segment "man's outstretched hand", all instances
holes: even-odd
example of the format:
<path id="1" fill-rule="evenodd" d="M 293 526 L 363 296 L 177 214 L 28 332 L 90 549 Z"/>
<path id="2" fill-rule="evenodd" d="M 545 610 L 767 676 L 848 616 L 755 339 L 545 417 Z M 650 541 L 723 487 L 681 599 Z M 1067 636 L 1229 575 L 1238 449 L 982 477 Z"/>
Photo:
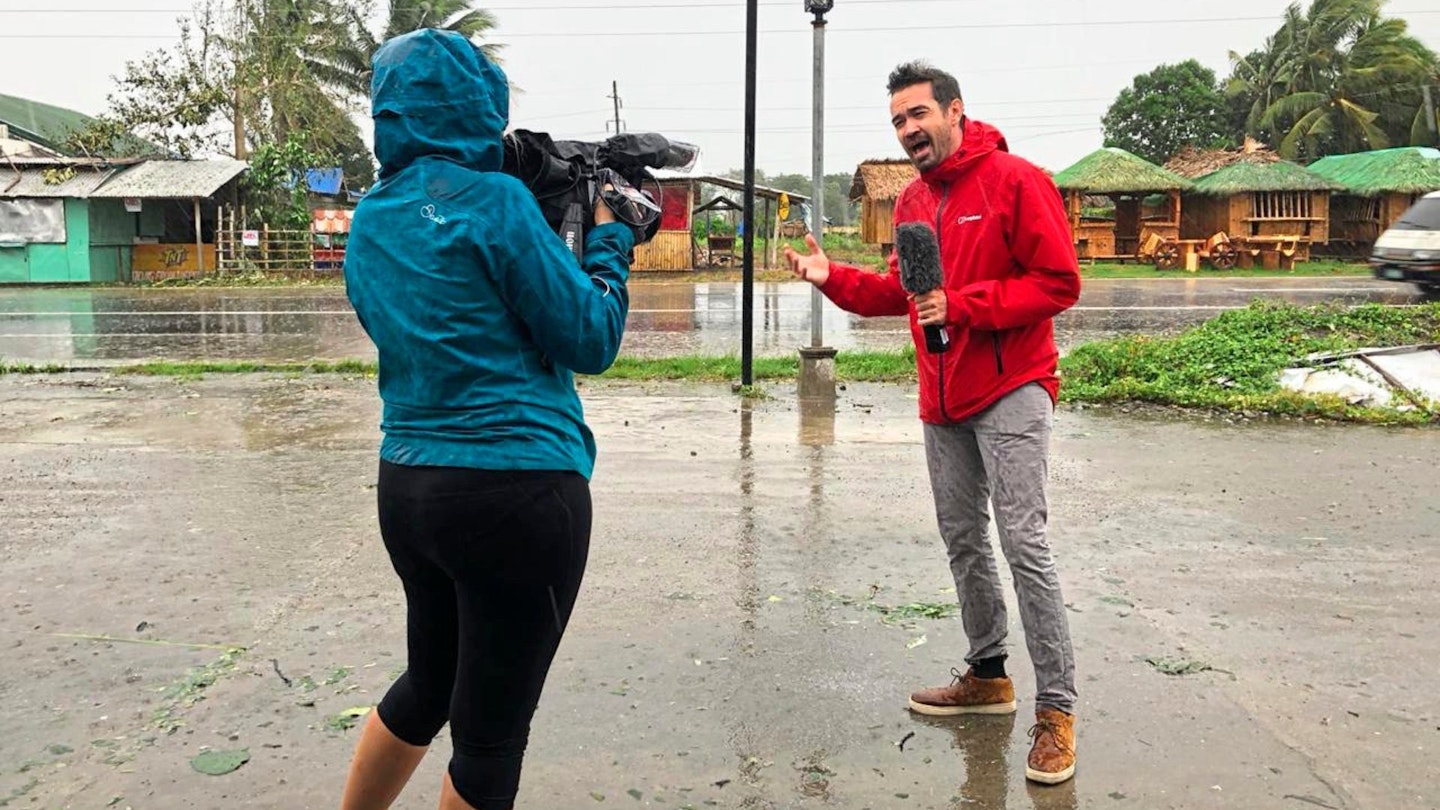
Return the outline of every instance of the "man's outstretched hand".
<path id="1" fill-rule="evenodd" d="M 812 234 L 806 234 L 805 239 L 806 244 L 810 251 L 809 255 L 803 255 L 787 245 L 784 251 L 786 260 L 789 264 L 792 271 L 798 278 L 808 281 L 818 287 L 823 285 L 828 281 L 829 271 L 829 261 Z"/>

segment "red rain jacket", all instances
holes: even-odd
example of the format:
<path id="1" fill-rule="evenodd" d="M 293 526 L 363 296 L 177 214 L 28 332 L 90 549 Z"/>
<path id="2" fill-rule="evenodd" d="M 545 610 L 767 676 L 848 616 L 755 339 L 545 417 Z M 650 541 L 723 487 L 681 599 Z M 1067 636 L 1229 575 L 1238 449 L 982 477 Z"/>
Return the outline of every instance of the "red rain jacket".
<path id="1" fill-rule="evenodd" d="M 890 273 L 879 274 L 832 262 L 823 293 L 842 309 L 867 317 L 908 315 L 917 354 L 921 420 L 940 425 L 967 419 L 1023 385 L 1038 381 L 1055 399 L 1059 384 L 1052 318 L 1075 303 L 1081 290 L 1078 266 L 1065 206 L 1057 187 L 1038 167 L 1010 153 L 1001 133 L 989 125 L 966 118 L 961 148 L 938 166 L 909 184 L 896 201 L 894 223 L 925 222 L 936 230 L 940 247 L 951 347 L 943 354 L 929 354 L 914 308 L 901 285 L 896 255 L 889 256 Z"/>

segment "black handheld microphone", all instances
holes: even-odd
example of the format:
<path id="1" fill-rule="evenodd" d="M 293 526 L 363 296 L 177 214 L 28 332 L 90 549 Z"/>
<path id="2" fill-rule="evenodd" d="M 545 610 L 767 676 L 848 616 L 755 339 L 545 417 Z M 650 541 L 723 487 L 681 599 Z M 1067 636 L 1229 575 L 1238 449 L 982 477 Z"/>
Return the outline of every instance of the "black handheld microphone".
<path id="1" fill-rule="evenodd" d="M 896 248 L 901 283 L 906 292 L 915 295 L 922 294 L 942 286 L 943 281 L 938 240 L 933 230 L 924 223 L 910 222 L 897 225 Z M 943 325 L 924 325 L 927 349 L 932 355 L 945 352 L 951 347 L 950 334 Z"/>

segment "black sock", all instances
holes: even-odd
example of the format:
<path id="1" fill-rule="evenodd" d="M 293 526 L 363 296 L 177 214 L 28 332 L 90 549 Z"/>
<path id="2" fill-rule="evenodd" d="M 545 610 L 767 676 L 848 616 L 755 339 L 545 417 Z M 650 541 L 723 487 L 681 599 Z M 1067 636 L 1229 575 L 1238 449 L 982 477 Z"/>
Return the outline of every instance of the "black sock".
<path id="1" fill-rule="evenodd" d="M 1006 656 L 998 656 L 979 660 L 973 663 L 972 667 L 975 677 L 983 679 L 994 679 L 1006 677 L 1004 662 Z"/>

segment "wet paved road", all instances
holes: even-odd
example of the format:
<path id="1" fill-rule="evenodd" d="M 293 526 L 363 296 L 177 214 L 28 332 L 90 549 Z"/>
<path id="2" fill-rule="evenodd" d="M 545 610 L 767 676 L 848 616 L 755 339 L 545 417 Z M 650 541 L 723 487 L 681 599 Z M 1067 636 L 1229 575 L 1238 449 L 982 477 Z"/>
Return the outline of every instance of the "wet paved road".
<path id="1" fill-rule="evenodd" d="M 576 612 L 549 677 L 530 741 L 518 805 L 523 810 L 1317 810 L 1432 810 L 1440 805 L 1440 692 L 1433 687 L 1440 650 L 1440 525 L 1430 489 L 1440 432 L 1180 419 L 1062 408 L 1055 417 L 1049 537 L 1058 559 L 1079 677 L 1078 775 L 1063 787 L 1039 788 L 1022 781 L 1036 688 L 1012 594 L 1008 641 L 1020 712 L 1004 717 L 922 719 L 904 708 L 910 689 L 945 683 L 967 648 L 961 617 L 900 619 L 893 606 L 955 604 L 927 484 L 912 386 L 850 385 L 833 409 L 796 408 L 794 387 L 775 385 L 771 400 L 738 401 L 725 386 L 623 385 L 600 380 L 586 387 L 586 413 L 600 447 L 590 559 Z M 68 808 L 334 810 L 356 734 L 335 728 L 339 712 L 372 705 L 406 665 L 402 592 L 376 530 L 374 481 L 379 405 L 373 380 L 333 375 L 213 375 L 201 380 L 84 375 L 0 377 L 0 564 L 7 582 L 0 622 L 0 689 L 7 715 L 0 741 L 0 798 L 13 810 Z M 397 808 L 430 808 L 453 742 L 443 735 Z M 252 761 L 227 777 L 201 776 L 188 763 L 205 748 L 248 750 Z M 1156 668 L 1164 658 L 1215 667 L 1176 677 Z"/>
<path id="2" fill-rule="evenodd" d="M 285 361 L 374 357 L 374 349 L 359 327 L 340 287 L 297 289 L 180 289 L 0 288 L 0 357 L 10 362 L 109 363 L 142 359 L 245 359 Z M 1124 333 L 1170 333 L 1261 298 L 1307 303 L 1325 302 L 1410 304 L 1419 300 L 1412 287 L 1361 277 L 1334 278 L 1088 280 L 1079 304 L 1056 322 L 1061 349 L 1089 340 Z M 632 310 L 623 352 L 636 356 L 715 355 L 740 354 L 742 294 L 738 283 L 643 283 L 632 285 Z M 756 354 L 786 355 L 809 342 L 809 287 L 803 284 L 767 283 L 755 286 Z M 910 341 L 904 318 L 861 319 L 825 303 L 825 342 L 840 349 L 894 349 Z"/>

